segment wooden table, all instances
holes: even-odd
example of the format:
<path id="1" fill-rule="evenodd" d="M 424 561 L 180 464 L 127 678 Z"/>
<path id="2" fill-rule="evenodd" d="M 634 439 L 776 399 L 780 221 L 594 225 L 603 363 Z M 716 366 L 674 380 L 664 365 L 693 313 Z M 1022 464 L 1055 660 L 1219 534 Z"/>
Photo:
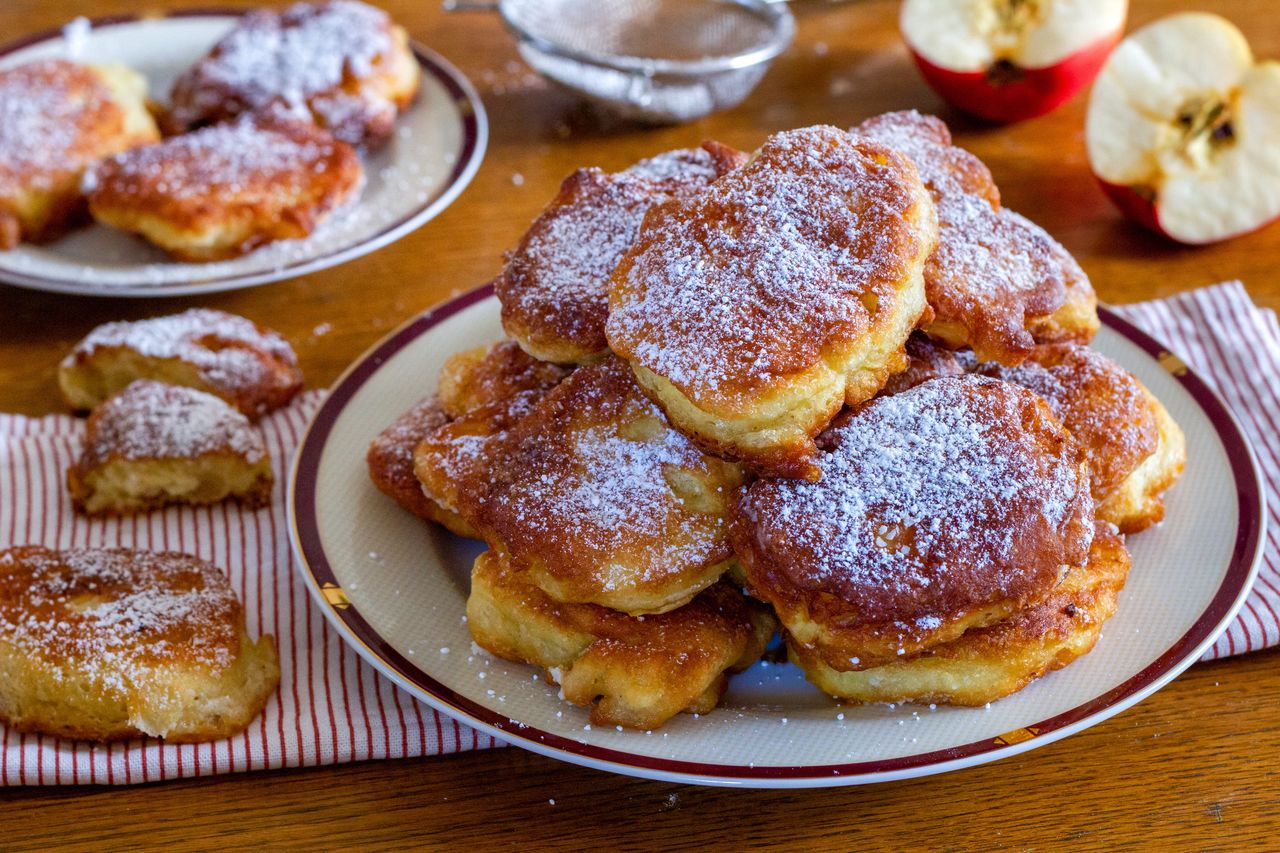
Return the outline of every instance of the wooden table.
<path id="1" fill-rule="evenodd" d="M 0 794 L 0 847 L 250 846 L 275 848 L 446 844 L 647 850 L 667 846 L 948 849 L 1275 849 L 1280 843 L 1280 654 L 1272 652 L 1194 667 L 1165 690 L 1116 718 L 1066 740 L 999 763 L 933 778 L 858 788 L 796 791 L 735 791 L 652 783 L 582 769 L 511 748 L 449 757 L 246 775 L 128 789 L 8 790 Z M 392 246 L 338 268 L 279 284 L 199 299 L 121 300 L 61 297 L 0 286 L 0 410 L 42 415 L 56 409 L 55 365 L 72 343 L 101 321 L 158 315 L 199 304 L 236 312 L 276 327 L 296 344 L 311 387 L 323 387 L 370 344 L 410 315 L 490 279 L 508 248 L 572 167 L 592 164 L 615 170 L 645 155 L 712 137 L 749 150 L 771 131 L 822 122 L 846 127 L 880 111 L 913 107 L 940 114 L 952 124 L 959 141 L 989 162 L 1007 203 L 1042 224 L 1078 256 L 1104 301 L 1123 302 L 1155 297 L 1224 279 L 1243 278 L 1258 303 L 1280 308 L 1280 227 L 1202 250 L 1175 247 L 1121 221 L 1088 175 L 1083 144 L 1083 97 L 1043 119 L 1008 128 L 978 126 L 946 108 L 918 77 L 898 38 L 893 0 L 800 5 L 798 40 L 741 108 L 684 127 L 644 128 L 602 120 L 529 74 L 494 15 L 440 13 L 435 0 L 384 2 L 413 35 L 454 61 L 482 90 L 493 128 L 488 154 L 477 177 L 458 202 L 424 228 Z M 6 39 L 60 25 L 77 14 L 102 15 L 146 11 L 145 0 L 3 0 L 0 35 Z M 1220 0 L 1210 5 L 1244 27 L 1259 55 L 1280 56 L 1280 19 L 1252 0 Z M 1176 0 L 1132 0 L 1134 25 L 1184 6 Z"/>

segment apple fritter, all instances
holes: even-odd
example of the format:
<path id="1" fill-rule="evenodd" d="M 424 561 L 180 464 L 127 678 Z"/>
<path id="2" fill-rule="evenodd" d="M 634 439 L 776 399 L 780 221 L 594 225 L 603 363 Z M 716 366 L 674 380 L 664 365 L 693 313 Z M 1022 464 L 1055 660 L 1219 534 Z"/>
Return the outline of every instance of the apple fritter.
<path id="1" fill-rule="evenodd" d="M 484 477 L 480 470 L 486 459 L 475 451 L 479 443 L 495 439 L 569 372 L 564 368 L 534 360 L 512 341 L 502 341 L 490 347 L 481 347 L 455 354 L 447 360 L 440 373 L 437 393 L 422 400 L 382 431 L 370 445 L 366 459 L 371 478 L 377 487 L 414 515 L 440 523 L 456 534 L 479 538 L 473 527 L 457 513 L 457 490 L 468 487 L 471 476 Z M 421 446 L 421 470 L 415 470 L 415 453 Z"/>
<path id="2" fill-rule="evenodd" d="M 852 130 L 897 149 L 912 159 L 937 205 L 939 241 L 925 268 L 925 283 L 928 302 L 936 316 L 924 326 L 925 331 L 953 348 L 971 347 L 981 359 L 1016 365 L 1025 359 L 1038 341 L 1089 341 L 1097 331 L 1096 300 L 1090 281 L 1067 251 L 1040 227 L 1000 204 L 999 192 L 987 168 L 973 155 L 951 144 L 950 132 L 941 120 L 912 111 L 877 115 Z"/>
<path id="3" fill-rule="evenodd" d="M 363 183 L 363 169 L 354 149 L 311 124 L 275 114 L 268 116 L 250 116 L 128 151 L 102 162 L 87 174 L 90 213 L 101 223 L 141 235 L 177 259 L 196 263 L 236 257 L 270 242 L 308 236 L 332 211 L 354 199 Z"/>
<path id="4" fill-rule="evenodd" d="M 474 563 L 466 622 L 477 644 L 502 658 L 543 667 L 552 681 L 559 684 L 567 701 L 590 708 L 591 723 L 653 730 L 679 712 L 708 713 L 716 707 L 727 685 L 727 673 L 743 671 L 759 659 L 778 624 L 771 613 L 727 582 L 716 583 L 681 607 L 662 614 L 636 617 L 593 604 L 568 604 L 555 601 L 492 551 L 485 551 Z"/>
<path id="5" fill-rule="evenodd" d="M 262 710 L 279 683 L 279 665 L 273 637 L 266 635 L 255 641 L 247 634 L 243 610 L 221 569 L 187 554 L 108 549 L 73 549 L 58 551 L 34 545 L 0 550 L 0 720 L 16 730 L 79 739 L 107 741 L 147 736 L 182 742 L 218 740 L 240 733 Z"/>
<path id="6" fill-rule="evenodd" d="M 411 51 L 406 32 L 379 8 L 350 0 L 296 3 L 282 9 L 259 9 L 248 12 L 209 52 L 173 84 L 168 121 L 174 133 L 283 106 L 351 145 L 381 146 L 391 135 L 398 113 L 412 101 L 419 89 L 422 73 Z"/>
<path id="7" fill-rule="evenodd" d="M 135 321 L 111 322 L 98 327 L 78 343 L 59 366 L 58 380 L 64 399 L 74 410 L 92 409 L 139 378 L 195 388 L 219 396 L 251 419 L 288 404 L 302 388 L 303 380 L 296 354 L 289 343 L 278 333 L 239 316 L 211 309 L 195 308 L 178 314 Z"/>
<path id="8" fill-rule="evenodd" d="M 818 126 L 771 135 L 749 162 L 695 195 L 652 207 L 637 239 L 612 274 L 607 335 L 611 348 L 631 364 L 640 382 L 678 427 L 712 451 L 744 460 L 759 470 L 814 477 L 813 440 L 842 406 L 872 398 L 891 374 L 906 366 L 902 346 L 927 309 L 922 275 L 925 261 L 937 241 L 937 228 L 932 202 L 909 159 L 886 146 L 830 127 Z"/>
<path id="9" fill-rule="evenodd" d="M 917 657 L 858 671 L 838 671 L 825 664 L 820 655 L 793 642 L 788 645 L 790 657 L 821 690 L 842 699 L 859 702 L 913 702 L 979 706 L 1009 695 L 1050 671 L 1062 668 L 1093 649 L 1105 622 L 1115 613 L 1118 594 L 1127 580 L 1131 560 L 1122 538 L 1110 524 L 1098 524 L 1086 565 L 1071 571 L 1047 599 L 992 625 L 966 631 L 958 639 L 930 648 Z"/>
<path id="10" fill-rule="evenodd" d="M 927 649 L 1044 601 L 1067 573 L 1085 563 L 1094 527 L 1094 510 L 1085 455 L 1041 398 L 1021 388 L 985 377 L 954 376 L 935 379 L 895 395 L 879 398 L 842 416 L 820 439 L 820 481 L 760 479 L 743 491 L 731 537 L 752 594 L 773 605 L 793 641 L 839 671 L 861 670 L 917 656 Z"/>
<path id="11" fill-rule="evenodd" d="M 67 485 L 74 506 L 88 514 L 127 514 L 174 504 L 209 504 L 233 497 L 252 507 L 269 503 L 275 476 L 262 438 L 246 417 L 217 397 L 189 388 L 140 379 L 93 410 L 88 419 L 83 451 L 75 464 L 68 470 Z"/>
<path id="12" fill-rule="evenodd" d="M 625 363 L 613 359 L 580 368 L 538 402 L 498 440 L 486 439 L 472 454 L 462 455 L 463 476 L 456 476 L 458 511 L 511 566 L 557 601 L 599 604 L 635 615 L 668 611 L 684 604 L 723 575 L 732 557 L 727 537 L 728 518 L 743 475 L 737 466 L 709 456 L 668 423 L 661 410 L 643 395 Z M 424 444 L 418 451 L 420 477 L 423 473 Z"/>
<path id="13" fill-rule="evenodd" d="M 30 62 L 0 72 L 0 250 L 12 249 L 21 241 L 47 241 L 62 235 L 71 226 L 88 217 L 81 186 L 84 170 L 103 158 L 158 139 L 160 135 L 146 107 L 146 82 L 138 73 L 119 65 L 84 65 L 53 59 Z"/>
<path id="14" fill-rule="evenodd" d="M 746 154 L 710 141 L 701 148 L 672 151 L 644 160 L 621 172 L 610 174 L 594 168 L 577 170 L 563 181 L 558 193 L 530 227 L 510 256 L 493 286 L 502 305 L 503 328 L 529 352 L 543 360 L 565 363 L 597 361 L 609 352 L 605 334 L 609 277 L 624 252 L 635 240 L 645 213 L 654 205 L 669 198 L 687 196 L 745 162 Z"/>

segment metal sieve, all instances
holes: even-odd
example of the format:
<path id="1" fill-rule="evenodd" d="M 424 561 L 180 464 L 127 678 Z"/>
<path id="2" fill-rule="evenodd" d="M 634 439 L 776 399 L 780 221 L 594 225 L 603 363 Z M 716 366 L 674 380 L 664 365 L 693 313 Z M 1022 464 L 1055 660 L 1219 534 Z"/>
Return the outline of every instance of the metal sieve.
<path id="1" fill-rule="evenodd" d="M 626 118 L 658 123 L 683 122 L 738 105 L 757 84 L 772 60 L 788 46 L 795 34 L 795 19 L 786 4 L 769 0 L 498 0 L 494 2 L 455 0 L 447 8 L 468 9 L 496 9 L 518 39 L 518 49 L 523 59 L 535 70 L 559 85 Z"/>

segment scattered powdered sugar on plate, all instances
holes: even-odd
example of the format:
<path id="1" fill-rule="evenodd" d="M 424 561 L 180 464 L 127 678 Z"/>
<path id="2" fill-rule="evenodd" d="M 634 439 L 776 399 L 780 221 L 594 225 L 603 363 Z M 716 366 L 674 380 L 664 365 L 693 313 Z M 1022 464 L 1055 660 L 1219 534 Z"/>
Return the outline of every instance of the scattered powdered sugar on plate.
<path id="1" fill-rule="evenodd" d="M 62 28 L 62 34 L 66 47 L 66 54 L 69 59 L 79 59 L 83 53 L 92 30 L 92 24 L 88 18 L 80 16 L 75 18 Z"/>
<path id="2" fill-rule="evenodd" d="M 257 463 L 266 454 L 264 442 L 246 417 L 219 398 L 198 390 L 140 379 L 95 409 L 88 424 L 85 454 L 89 461 L 104 461 L 115 458 L 134 460 L 161 458 L 194 458 L 208 453 L 229 452 L 242 456 L 249 463 Z"/>

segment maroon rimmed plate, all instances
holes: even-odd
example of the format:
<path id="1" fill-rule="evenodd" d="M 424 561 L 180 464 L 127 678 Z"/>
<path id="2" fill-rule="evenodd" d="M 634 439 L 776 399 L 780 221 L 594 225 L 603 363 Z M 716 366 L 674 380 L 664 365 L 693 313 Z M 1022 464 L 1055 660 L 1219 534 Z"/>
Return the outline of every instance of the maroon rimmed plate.
<path id="1" fill-rule="evenodd" d="M 436 216 L 458 197 L 479 168 L 487 143 L 487 121 L 481 100 L 464 75 L 437 54 L 417 44 L 412 47 L 423 73 L 420 95 L 398 119 L 396 132 L 386 146 L 364 157 L 365 183 L 357 200 L 335 212 L 307 238 L 275 242 L 238 258 L 207 263 L 180 263 L 132 235 L 97 224 L 82 228 L 45 245 L 23 244 L 0 255 L 0 281 L 39 290 L 106 296 L 168 296 L 229 290 L 292 278 L 349 261 L 398 240 Z M 60 31 L 40 34 L 0 48 L 0 70 L 35 59 L 66 58 L 95 63 L 122 63 L 146 77 L 151 97 L 164 102 L 174 78 L 201 57 L 238 20 L 235 12 L 186 10 L 159 15 L 132 16 L 76 21 Z"/>
<path id="2" fill-rule="evenodd" d="M 315 417 L 295 460 L 289 492 L 292 533 L 300 574 L 331 624 L 376 669 L 423 702 L 512 744 L 573 763 L 641 777 L 715 785 L 794 787 L 860 784 L 945 772 L 1021 753 L 1094 725 L 1152 694 L 1197 660 L 1237 613 L 1255 576 L 1263 534 L 1262 497 L 1252 455 L 1233 418 L 1205 383 L 1145 334 L 1106 310 L 1096 347 L 1135 373 L 1165 404 L 1186 433 L 1189 459 L 1184 477 L 1169 495 L 1165 522 L 1129 540 L 1135 563 L 1117 613 L 1091 655 L 986 708 L 840 705 L 809 685 L 793 666 L 761 664 L 734 679 L 720 708 L 705 716 L 681 715 L 654 733 L 591 727 L 583 710 L 563 703 L 533 668 L 496 660 L 471 644 L 464 617 L 470 563 L 480 548 L 407 515 L 371 486 L 363 463 L 372 437 L 419 397 L 433 390 L 434 377 L 448 354 L 501 338 L 499 307 L 488 288 L 462 296 L 409 322 L 366 353 L 339 380 Z"/>

